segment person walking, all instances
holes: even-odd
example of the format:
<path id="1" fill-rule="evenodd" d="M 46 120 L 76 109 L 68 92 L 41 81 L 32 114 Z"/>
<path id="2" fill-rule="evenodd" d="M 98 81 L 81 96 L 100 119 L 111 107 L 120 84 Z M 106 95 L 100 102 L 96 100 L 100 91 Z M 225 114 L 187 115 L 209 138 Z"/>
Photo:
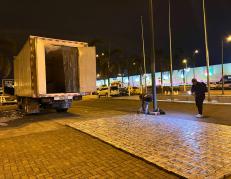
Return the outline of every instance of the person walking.
<path id="1" fill-rule="evenodd" d="M 203 103 L 205 99 L 205 94 L 208 90 L 206 84 L 203 82 L 198 82 L 196 78 L 192 79 L 192 85 L 193 83 L 191 90 L 192 94 L 196 97 L 195 98 L 196 105 L 198 109 L 198 114 L 195 116 L 198 118 L 202 118 L 203 116 Z"/>

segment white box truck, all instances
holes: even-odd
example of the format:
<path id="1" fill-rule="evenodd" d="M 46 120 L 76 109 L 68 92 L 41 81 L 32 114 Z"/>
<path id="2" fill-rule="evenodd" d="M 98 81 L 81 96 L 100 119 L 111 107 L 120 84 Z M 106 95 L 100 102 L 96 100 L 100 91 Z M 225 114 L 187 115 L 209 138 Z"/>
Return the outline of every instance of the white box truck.
<path id="1" fill-rule="evenodd" d="M 30 36 L 20 52 L 14 59 L 14 76 L 15 82 L 14 84 L 15 92 L 18 102 L 18 106 L 26 113 L 38 113 L 43 108 L 53 108 L 57 110 L 57 112 L 66 112 L 71 105 L 73 99 L 81 98 L 84 94 L 92 92 L 96 90 L 96 52 L 95 47 L 88 47 L 87 43 L 62 40 L 34 36 Z"/>

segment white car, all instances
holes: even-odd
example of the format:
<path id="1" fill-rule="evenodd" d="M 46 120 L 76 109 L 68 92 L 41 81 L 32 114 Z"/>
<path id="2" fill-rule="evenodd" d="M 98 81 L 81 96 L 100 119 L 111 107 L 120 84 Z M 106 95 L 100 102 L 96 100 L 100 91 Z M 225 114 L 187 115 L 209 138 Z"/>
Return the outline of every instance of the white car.
<path id="1" fill-rule="evenodd" d="M 218 87 L 218 83 L 215 83 L 211 82 L 210 85 L 210 89 L 217 89 Z"/>
<path id="2" fill-rule="evenodd" d="M 227 89 L 231 89 L 231 75 L 224 75 L 223 78 L 222 77 L 221 79 L 218 83 L 217 81 L 217 88 L 221 89 L 222 87 L 222 78 L 223 80 L 224 78 L 224 88 Z"/>
<path id="3" fill-rule="evenodd" d="M 225 81 L 224 84 L 224 89 L 231 89 L 231 82 L 229 81 Z M 222 82 L 220 82 L 217 84 L 217 88 L 221 89 L 222 87 Z"/>
<path id="4" fill-rule="evenodd" d="M 110 89 L 110 96 L 120 96 L 120 91 L 118 86 L 111 86 Z"/>

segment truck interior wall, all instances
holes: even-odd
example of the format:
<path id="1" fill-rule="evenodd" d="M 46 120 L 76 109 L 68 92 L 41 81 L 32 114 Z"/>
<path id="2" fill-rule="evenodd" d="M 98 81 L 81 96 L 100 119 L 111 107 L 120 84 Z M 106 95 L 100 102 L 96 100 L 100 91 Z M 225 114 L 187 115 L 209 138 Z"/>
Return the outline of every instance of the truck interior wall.
<path id="1" fill-rule="evenodd" d="M 45 46 L 45 54 L 46 76 L 46 86 L 47 92 L 48 94 L 55 93 L 75 93 L 79 92 L 79 87 L 77 71 L 78 67 L 77 62 L 77 49 L 78 48 L 61 46 L 49 45 L 50 46 Z"/>
<path id="2" fill-rule="evenodd" d="M 62 51 L 59 49 L 51 51 L 48 51 L 46 47 L 45 63 L 46 67 L 46 83 L 47 93 L 64 93 L 65 91 L 65 86 L 64 71 L 63 62 Z"/>
<path id="3" fill-rule="evenodd" d="M 66 92 L 69 93 L 75 93 L 79 92 L 79 78 L 78 71 L 79 73 L 78 58 L 78 49 L 73 47 L 67 47 L 63 46 L 62 49 L 63 60 L 65 79 L 65 84 Z"/>

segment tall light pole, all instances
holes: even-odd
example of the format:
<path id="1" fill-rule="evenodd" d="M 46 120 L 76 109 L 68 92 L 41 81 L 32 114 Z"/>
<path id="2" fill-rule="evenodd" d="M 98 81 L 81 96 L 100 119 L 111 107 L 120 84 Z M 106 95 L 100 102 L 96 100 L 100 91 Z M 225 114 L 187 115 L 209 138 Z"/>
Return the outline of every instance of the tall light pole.
<path id="1" fill-rule="evenodd" d="M 193 78 L 195 79 L 196 78 L 195 74 L 196 62 L 196 58 L 195 57 L 198 53 L 199 55 L 199 50 L 196 49 L 193 53 L 193 62 L 194 66 L 193 71 Z"/>
<path id="2" fill-rule="evenodd" d="M 108 50 L 108 61 L 107 65 L 108 71 L 108 90 L 109 88 L 108 92 L 109 97 L 110 95 L 110 68 L 111 54 L 111 45 L 109 41 Z"/>
<path id="3" fill-rule="evenodd" d="M 222 95 L 224 95 L 224 40 L 222 37 L 222 62 L 221 60 L 222 64 Z M 231 35 L 226 38 L 226 42 L 231 42 Z"/>
<path id="4" fill-rule="evenodd" d="M 222 37 L 222 95 L 224 95 L 224 41 Z"/>
<path id="5" fill-rule="evenodd" d="M 185 69 L 183 70 L 184 74 L 184 93 L 186 90 L 186 71 L 188 67 L 188 61 L 189 60 L 185 59 L 181 62 L 184 64 L 185 64 Z"/>
<path id="6" fill-rule="evenodd" d="M 143 18 L 141 15 L 141 29 L 142 33 L 141 31 L 142 35 L 141 33 L 142 37 L 142 41 L 143 55 L 143 61 L 144 65 L 143 63 L 144 69 L 144 75 L 145 89 L 145 93 L 147 93 L 147 84 L 146 73 L 147 75 L 146 66 L 146 59 L 145 48 L 144 33 Z"/>
<path id="7" fill-rule="evenodd" d="M 153 19 L 154 21 L 153 14 L 153 1 L 151 0 L 149 0 L 150 12 L 151 29 L 152 45 L 152 64 L 151 62 L 152 66 L 152 86 L 153 102 L 153 108 L 154 112 L 158 110 L 157 97 L 156 85 L 155 72 L 156 72 L 155 67 L 155 45 L 154 40 L 155 36 L 154 35 L 154 24 Z"/>
<path id="8" fill-rule="evenodd" d="M 173 86 L 173 62 L 172 47 L 172 37 L 171 22 L 171 0 L 169 0 L 169 42 L 170 58 L 170 76 L 171 92 L 171 100 L 173 95 L 173 89 L 174 91 Z"/>
<path id="9" fill-rule="evenodd" d="M 205 0 L 203 0 L 203 11 L 204 27 L 205 41 L 206 57 L 206 63 L 207 73 L 207 77 L 208 93 L 208 101 L 211 101 L 210 84 L 210 77 L 209 68 L 210 64 L 209 55 L 208 40 L 207 27 L 206 15 Z"/>

